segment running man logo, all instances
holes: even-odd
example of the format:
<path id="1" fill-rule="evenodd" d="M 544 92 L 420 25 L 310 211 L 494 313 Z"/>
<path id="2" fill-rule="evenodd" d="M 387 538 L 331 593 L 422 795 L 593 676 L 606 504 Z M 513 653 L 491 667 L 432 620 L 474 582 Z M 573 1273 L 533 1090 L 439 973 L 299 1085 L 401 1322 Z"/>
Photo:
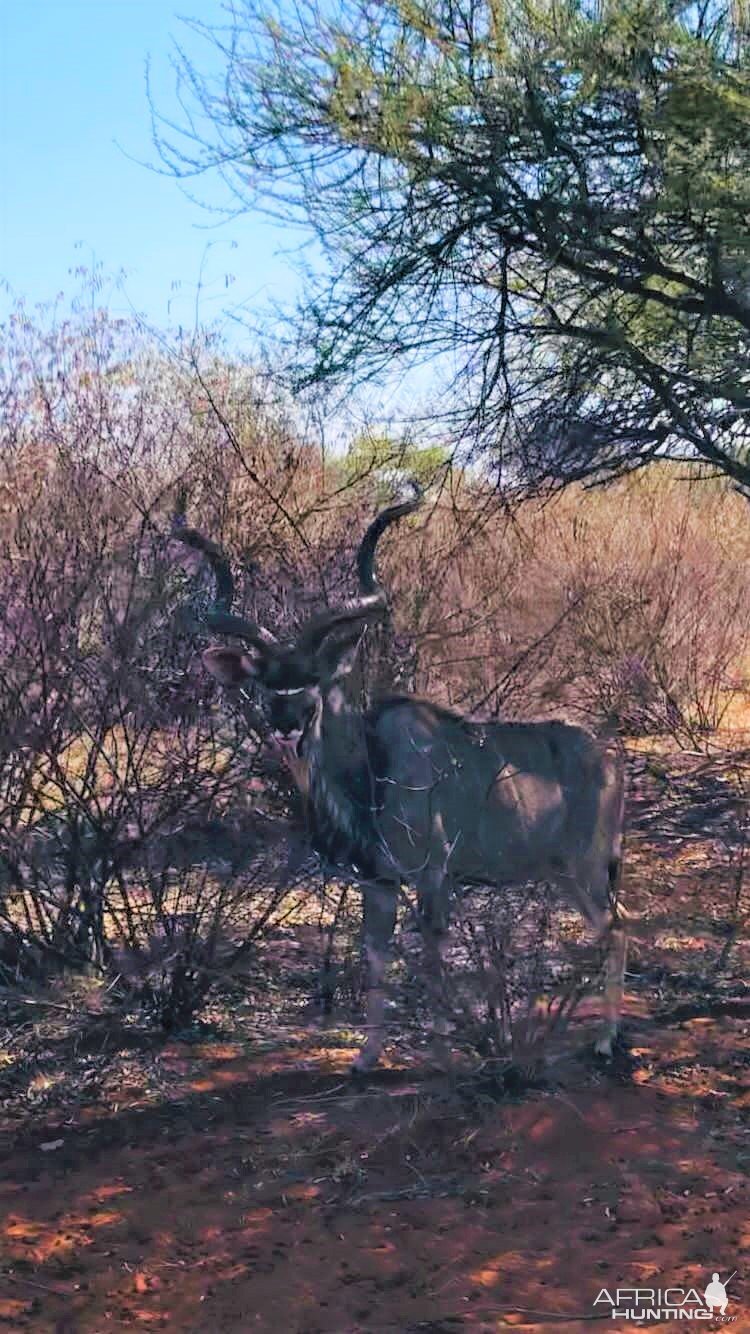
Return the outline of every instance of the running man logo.
<path id="1" fill-rule="evenodd" d="M 695 1288 L 672 1287 L 662 1288 L 619 1287 L 612 1289 L 602 1288 L 592 1305 L 610 1307 L 612 1319 L 629 1320 L 638 1323 L 654 1320 L 675 1321 L 712 1321 L 724 1324 L 733 1323 L 738 1317 L 728 1314 L 729 1300 L 726 1289 L 735 1276 L 736 1270 L 722 1283 L 719 1271 L 714 1271 L 703 1295 Z"/>

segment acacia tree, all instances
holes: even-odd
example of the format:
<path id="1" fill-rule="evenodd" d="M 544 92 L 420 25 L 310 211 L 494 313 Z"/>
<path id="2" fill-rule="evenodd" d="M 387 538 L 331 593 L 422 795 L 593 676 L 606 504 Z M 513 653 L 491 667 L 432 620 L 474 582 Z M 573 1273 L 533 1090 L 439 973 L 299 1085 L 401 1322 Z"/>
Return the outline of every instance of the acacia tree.
<path id="1" fill-rule="evenodd" d="M 539 482 L 614 475 L 662 455 L 697 460 L 749 488 L 750 178 L 750 64 L 744 4 L 671 0 L 326 0 L 298 0 L 275 18 L 262 0 L 233 0 L 230 30 L 208 33 L 225 58 L 225 79 L 215 86 L 184 60 L 180 69 L 197 104 L 182 125 L 161 123 L 157 138 L 165 160 L 180 176 L 218 167 L 243 207 L 269 198 L 315 230 L 328 263 L 302 309 L 304 333 L 295 367 L 298 383 L 349 382 L 376 376 L 401 359 L 459 358 L 452 423 L 473 445 Z"/>

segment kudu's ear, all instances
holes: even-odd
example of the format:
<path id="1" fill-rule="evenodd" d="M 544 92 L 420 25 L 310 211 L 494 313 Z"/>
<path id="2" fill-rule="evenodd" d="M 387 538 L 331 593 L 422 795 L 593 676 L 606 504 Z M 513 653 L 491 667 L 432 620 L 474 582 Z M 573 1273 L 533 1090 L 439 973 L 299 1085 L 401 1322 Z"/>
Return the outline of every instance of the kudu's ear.
<path id="1" fill-rule="evenodd" d="M 202 660 L 208 672 L 224 685 L 237 686 L 258 675 L 258 665 L 256 657 L 238 648 L 228 647 L 214 647 L 203 651 Z"/>

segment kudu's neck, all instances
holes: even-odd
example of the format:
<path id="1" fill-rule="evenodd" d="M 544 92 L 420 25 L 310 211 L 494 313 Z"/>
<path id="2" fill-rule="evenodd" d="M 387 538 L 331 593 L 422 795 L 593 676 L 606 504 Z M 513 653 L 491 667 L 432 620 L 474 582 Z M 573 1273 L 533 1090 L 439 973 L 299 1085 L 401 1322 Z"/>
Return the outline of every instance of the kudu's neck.
<path id="1" fill-rule="evenodd" d="M 310 729 L 305 749 L 310 775 L 310 816 L 314 846 L 324 860 L 336 864 L 354 864 L 362 873 L 370 873 L 373 836 L 371 778 L 368 757 L 365 719 L 362 712 L 338 683 L 327 691 Z"/>

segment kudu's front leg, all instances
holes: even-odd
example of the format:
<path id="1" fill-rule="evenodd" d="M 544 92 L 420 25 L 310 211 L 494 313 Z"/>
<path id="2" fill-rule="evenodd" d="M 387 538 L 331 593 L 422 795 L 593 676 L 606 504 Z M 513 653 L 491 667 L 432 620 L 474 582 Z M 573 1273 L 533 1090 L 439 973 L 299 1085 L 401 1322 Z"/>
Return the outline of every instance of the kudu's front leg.
<path id="1" fill-rule="evenodd" d="M 363 892 L 364 905 L 363 918 L 363 948 L 366 970 L 366 1021 L 367 1039 L 352 1065 L 353 1073 L 364 1073 L 374 1068 L 382 1050 L 385 1032 L 385 975 L 390 953 L 390 944 L 395 924 L 397 905 L 397 887 L 390 884 L 365 885 Z"/>
<path id="2" fill-rule="evenodd" d="M 445 975 L 445 960 L 450 922 L 451 892 L 447 874 L 450 848 L 445 837 L 442 820 L 438 813 L 433 820 L 433 844 L 430 861 L 421 876 L 418 886 L 418 903 L 420 924 L 422 935 L 422 950 L 432 1034 L 431 1049 L 432 1059 L 440 1066 L 448 1066 L 449 1052 L 444 1040 L 452 1028 L 446 1014 Z"/>

